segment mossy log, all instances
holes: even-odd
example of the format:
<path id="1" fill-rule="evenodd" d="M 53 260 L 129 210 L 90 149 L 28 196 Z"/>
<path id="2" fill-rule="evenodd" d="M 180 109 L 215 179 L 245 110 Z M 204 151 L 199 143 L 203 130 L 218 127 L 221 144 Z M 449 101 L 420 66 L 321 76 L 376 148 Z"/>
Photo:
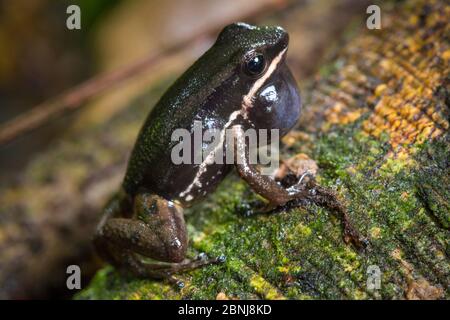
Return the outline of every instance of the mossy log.
<path id="1" fill-rule="evenodd" d="M 235 174 L 227 178 L 212 196 L 187 211 L 188 230 L 191 241 L 190 257 L 205 251 L 209 256 L 226 255 L 226 263 L 179 275 L 185 286 L 181 289 L 164 282 L 137 279 L 119 273 L 109 266 L 100 270 L 86 289 L 76 296 L 80 299 L 170 299 L 175 298 L 204 299 L 327 299 L 437 299 L 450 297 L 450 252 L 449 129 L 449 81 L 450 59 L 449 32 L 450 7 L 443 1 L 417 1 L 399 3 L 382 12 L 383 26 L 382 30 L 368 30 L 363 26 L 353 26 L 341 50 L 330 55 L 316 81 L 303 91 L 305 99 L 302 119 L 296 129 L 284 139 L 284 158 L 300 154 L 314 160 L 318 166 L 317 184 L 334 190 L 344 205 L 355 228 L 368 239 L 369 246 L 361 252 L 343 242 L 340 221 L 326 208 L 311 204 L 273 214 L 247 215 L 256 197 Z M 149 104 L 154 103 L 166 84 L 162 84 L 136 100 L 130 108 L 114 116 L 107 124 L 86 129 L 87 133 L 62 144 L 52 155 L 50 151 L 28 169 L 35 183 L 16 189 L 8 189 L 1 194 L 2 218 L 5 222 L 0 229 L 0 283 L 13 288 L 16 284 L 10 275 L 22 272 L 28 275 L 27 281 L 34 280 L 27 268 L 45 266 L 40 261 L 46 257 L 48 238 L 64 235 L 67 239 L 56 248 L 62 252 L 80 249 L 69 239 L 92 233 L 92 221 L 98 218 L 99 205 L 93 206 L 92 198 L 104 200 L 118 185 L 123 174 L 126 155 Z M 74 230 L 50 227 L 64 226 L 64 215 L 56 216 L 50 221 L 28 214 L 54 207 L 85 211 Z M 381 286 L 374 289 L 367 286 L 370 266 L 377 266 L 381 273 Z M 36 227 L 50 230 L 15 246 L 14 235 L 32 233 Z M 17 253 L 32 250 L 37 252 L 27 264 L 17 258 Z M 26 192 L 29 198 L 20 208 L 16 202 Z M 80 183 L 64 184 L 67 175 Z M 293 74 L 299 75 L 301 66 L 294 65 Z M 95 150 L 87 142 L 95 135 Z M 302 41 L 293 35 L 291 42 Z M 39 169 L 51 166 L 54 170 Z M 93 168 L 100 169 L 92 176 Z M 59 165 L 68 161 L 71 165 Z"/>

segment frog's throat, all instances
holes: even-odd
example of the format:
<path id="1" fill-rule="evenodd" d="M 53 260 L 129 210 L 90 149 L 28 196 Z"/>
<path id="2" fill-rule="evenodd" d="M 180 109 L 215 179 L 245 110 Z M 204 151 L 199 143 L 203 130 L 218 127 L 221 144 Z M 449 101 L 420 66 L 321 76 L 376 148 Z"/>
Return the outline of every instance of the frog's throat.
<path id="1" fill-rule="evenodd" d="M 253 107 L 254 97 L 258 91 L 277 68 L 278 65 L 287 51 L 287 47 L 281 51 L 272 61 L 266 71 L 264 75 L 257 80 L 252 86 L 247 94 L 243 98 L 242 108 L 243 114 L 242 114 L 244 118 L 247 118 L 248 116 L 249 109 Z"/>
<path id="2" fill-rule="evenodd" d="M 192 183 L 183 191 L 179 195 L 179 197 L 184 198 L 188 202 L 193 200 L 193 196 L 191 194 L 192 189 L 195 187 L 201 188 L 202 184 L 200 180 L 201 177 L 207 170 L 208 165 L 214 163 L 215 155 L 222 147 L 225 137 L 226 130 L 231 126 L 236 118 L 241 115 L 247 120 L 249 109 L 253 107 L 254 96 L 276 69 L 288 49 L 285 48 L 272 60 L 264 75 L 257 80 L 252 86 L 248 92 L 243 98 L 241 109 L 232 112 L 227 122 L 221 131 L 220 135 L 220 139 L 214 150 L 211 151 L 200 165 Z"/>

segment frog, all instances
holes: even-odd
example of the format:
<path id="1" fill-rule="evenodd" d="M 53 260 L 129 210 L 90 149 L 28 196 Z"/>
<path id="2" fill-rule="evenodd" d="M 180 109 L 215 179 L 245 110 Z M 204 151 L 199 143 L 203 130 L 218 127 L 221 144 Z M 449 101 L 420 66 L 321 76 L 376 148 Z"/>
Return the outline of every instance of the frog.
<path id="1" fill-rule="evenodd" d="M 96 231 L 94 241 L 100 256 L 121 270 L 126 270 L 139 277 L 158 279 L 164 279 L 181 272 L 224 261 L 224 256 L 187 259 L 188 240 L 184 210 L 208 196 L 234 168 L 251 189 L 265 199 L 270 207 L 277 207 L 302 196 L 301 180 L 289 187 L 284 187 L 271 176 L 262 174 L 256 165 L 249 161 L 249 148 L 244 131 L 250 128 L 256 129 L 278 130 L 280 138 L 289 132 L 296 124 L 300 116 L 302 101 L 297 83 L 286 62 L 289 39 L 288 33 L 281 26 L 257 26 L 240 22 L 228 25 L 221 31 L 213 45 L 169 87 L 150 112 L 141 129 L 131 153 L 121 188 L 106 205 Z M 174 164 L 171 160 L 171 151 L 176 144 L 171 137 L 175 129 L 183 128 L 192 133 L 194 121 L 202 121 L 202 129 L 215 129 L 222 133 L 230 129 L 233 133 L 233 147 L 239 156 L 233 163 L 208 161 L 208 156 L 200 163 L 188 163 Z M 228 144 L 221 134 L 216 144 L 221 148 L 227 149 Z"/>

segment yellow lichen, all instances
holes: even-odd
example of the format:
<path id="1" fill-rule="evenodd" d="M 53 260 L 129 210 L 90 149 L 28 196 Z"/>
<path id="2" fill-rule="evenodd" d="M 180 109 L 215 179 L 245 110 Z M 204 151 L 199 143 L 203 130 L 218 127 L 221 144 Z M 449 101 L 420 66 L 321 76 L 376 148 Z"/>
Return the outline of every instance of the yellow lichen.
<path id="1" fill-rule="evenodd" d="M 375 239 L 379 239 L 381 235 L 381 228 L 377 227 L 374 227 L 370 229 L 370 233 L 372 238 Z"/>
<path id="2" fill-rule="evenodd" d="M 441 40 L 449 33 L 450 26 L 447 22 L 450 18 L 450 10 L 446 7 L 425 16 L 425 27 L 421 27 L 417 33 L 411 34 L 392 30 L 406 30 L 403 28 L 396 28 L 397 21 L 389 21 L 380 33 L 369 32 L 355 41 L 356 44 L 347 55 L 344 65 L 340 67 L 334 77 L 340 81 L 333 85 L 326 85 L 313 103 L 319 107 L 327 106 L 324 115 L 326 120 L 322 125 L 322 129 L 329 130 L 333 124 L 346 124 L 356 121 L 359 117 L 369 110 L 369 117 L 363 121 L 362 126 L 365 135 L 380 138 L 382 134 L 387 133 L 393 156 L 402 159 L 410 157 L 415 145 L 441 136 L 449 129 L 449 122 L 441 107 L 445 102 L 445 95 L 435 94 L 439 88 L 445 88 L 446 80 L 450 72 L 450 52 L 449 43 Z M 401 23 L 409 24 L 412 29 L 418 22 L 423 23 L 422 18 L 417 15 L 413 15 Z M 376 79 L 371 86 L 368 85 L 369 79 Z M 362 101 L 357 101 L 361 97 Z"/>
<path id="3" fill-rule="evenodd" d="M 216 300 L 230 300 L 230 298 L 223 292 L 219 292 L 216 297 Z"/>
<path id="4" fill-rule="evenodd" d="M 250 280 L 250 284 L 251 286 L 256 292 L 264 297 L 264 299 L 273 300 L 284 300 L 285 298 L 280 292 L 263 278 L 258 275 L 254 275 Z"/>

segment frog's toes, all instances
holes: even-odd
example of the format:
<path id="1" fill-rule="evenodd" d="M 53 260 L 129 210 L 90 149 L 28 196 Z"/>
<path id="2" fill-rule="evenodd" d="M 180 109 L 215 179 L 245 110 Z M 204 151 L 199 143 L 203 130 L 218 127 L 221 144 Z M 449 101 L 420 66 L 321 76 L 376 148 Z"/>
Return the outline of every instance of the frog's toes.
<path id="1" fill-rule="evenodd" d="M 224 263 L 226 260 L 226 256 L 223 254 L 219 255 L 216 259 L 215 258 L 216 262 L 220 263 Z"/>
<path id="2" fill-rule="evenodd" d="M 309 158 L 305 153 L 299 153 L 294 156 L 286 160 L 282 161 L 280 166 L 275 173 L 275 180 L 282 181 L 287 179 L 291 179 L 294 177 L 299 178 L 303 176 L 307 173 L 309 177 L 313 177 L 317 175 L 318 167 L 317 163 L 312 159 Z"/>
<path id="3" fill-rule="evenodd" d="M 171 275 L 167 277 L 166 280 L 169 284 L 169 285 L 173 286 L 178 289 L 183 289 L 185 286 L 185 284 L 183 280 L 181 280 L 177 277 L 173 275 Z"/>
<path id="4" fill-rule="evenodd" d="M 185 286 L 185 285 L 184 281 L 180 280 L 179 279 L 176 283 L 176 285 L 179 289 L 183 289 Z"/>
<path id="5" fill-rule="evenodd" d="M 205 252 L 201 252 L 197 255 L 196 260 L 199 260 L 204 261 L 208 259 L 208 257 L 206 253 Z"/>

